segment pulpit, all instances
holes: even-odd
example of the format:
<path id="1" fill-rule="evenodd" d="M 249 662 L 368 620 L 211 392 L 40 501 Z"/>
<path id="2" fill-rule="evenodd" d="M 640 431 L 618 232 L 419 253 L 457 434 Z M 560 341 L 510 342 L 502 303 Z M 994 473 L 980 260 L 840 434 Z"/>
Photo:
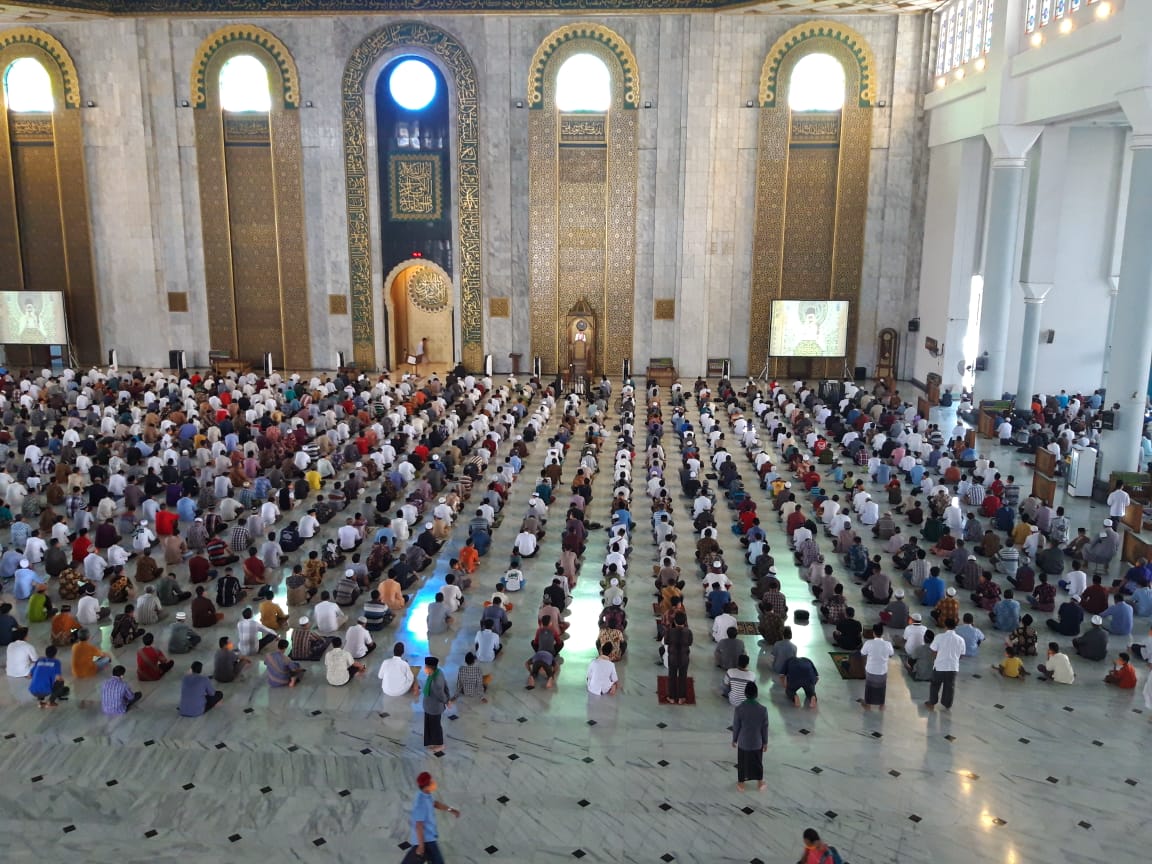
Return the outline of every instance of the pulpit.
<path id="1" fill-rule="evenodd" d="M 596 339 L 597 335 L 596 320 L 592 307 L 586 300 L 580 299 L 568 313 L 565 332 L 566 336 L 567 367 L 573 380 L 589 378 L 596 373 Z"/>

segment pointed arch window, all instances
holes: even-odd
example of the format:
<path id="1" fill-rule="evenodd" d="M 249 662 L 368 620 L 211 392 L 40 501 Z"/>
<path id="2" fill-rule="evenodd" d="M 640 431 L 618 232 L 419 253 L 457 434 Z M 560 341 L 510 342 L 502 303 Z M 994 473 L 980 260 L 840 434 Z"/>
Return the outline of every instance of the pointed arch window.
<path id="1" fill-rule="evenodd" d="M 271 109 L 271 95 L 267 71 L 262 63 L 251 55 L 239 55 L 230 59 L 223 64 L 220 74 L 220 102 L 223 110 L 235 113 L 268 113 Z"/>
<path id="2" fill-rule="evenodd" d="M 788 95 L 789 108 L 794 112 L 819 111 L 823 112 L 838 111 L 843 108 L 846 89 L 845 69 L 838 60 L 827 54 L 813 53 L 805 56 L 796 63 L 789 82 Z"/>
<path id="3" fill-rule="evenodd" d="M 582 112 L 604 113 L 610 109 L 612 98 L 611 76 L 607 66 L 602 60 L 592 54 L 580 53 L 572 56 L 565 61 L 557 72 L 556 89 L 556 106 L 559 111 L 567 113 Z"/>
<path id="4" fill-rule="evenodd" d="M 3 81 L 5 92 L 5 103 L 10 111 L 18 113 L 52 113 L 55 109 L 51 80 L 47 70 L 37 59 L 30 57 L 22 57 L 13 61 L 4 72 Z"/>

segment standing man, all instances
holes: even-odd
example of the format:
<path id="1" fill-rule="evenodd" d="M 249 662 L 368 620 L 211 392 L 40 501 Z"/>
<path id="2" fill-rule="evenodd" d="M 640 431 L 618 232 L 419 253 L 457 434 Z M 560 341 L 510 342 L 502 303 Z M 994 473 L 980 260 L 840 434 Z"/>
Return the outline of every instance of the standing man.
<path id="1" fill-rule="evenodd" d="M 960 659 L 965 653 L 966 645 L 962 637 L 955 632 L 957 623 L 953 617 L 945 621 L 946 630 L 937 637 L 930 646 L 930 650 L 935 653 L 929 699 L 924 705 L 930 710 L 934 710 L 938 701 L 942 702 L 944 708 L 950 710 L 953 703 L 956 677 L 958 672 Z M 941 686 L 944 690 L 941 696 Z"/>
<path id="2" fill-rule="evenodd" d="M 443 864 L 444 859 L 439 849 L 435 811 L 440 810 L 450 813 L 458 819 L 461 812 L 432 797 L 439 787 L 429 772 L 423 772 L 417 776 L 417 784 L 420 790 L 413 805 L 410 821 L 411 827 L 409 841 L 412 847 L 404 859 L 405 864 L 420 862 L 431 864 Z"/>
<path id="3" fill-rule="evenodd" d="M 883 712 L 885 703 L 887 677 L 889 660 L 894 654 L 894 649 L 891 643 L 883 638 L 883 624 L 878 623 L 873 626 L 870 639 L 860 648 L 860 652 L 865 658 L 865 684 L 864 697 L 861 703 L 865 711 L 869 711 L 874 704 Z"/>
<path id="4" fill-rule="evenodd" d="M 669 704 L 687 704 L 687 678 L 690 650 L 693 640 L 693 633 L 687 626 L 687 618 L 684 612 L 678 612 L 675 617 L 673 623 L 666 636 L 668 657 L 668 688 L 666 700 Z"/>
<path id="5" fill-rule="evenodd" d="M 763 754 L 767 748 L 768 718 L 766 708 L 757 701 L 758 689 L 754 682 L 749 682 L 745 689 L 745 700 L 735 708 L 732 726 L 732 746 L 738 750 L 737 770 L 738 774 L 737 790 L 742 792 L 746 781 L 757 780 L 759 792 L 767 788 L 763 778 Z"/>
<path id="6" fill-rule="evenodd" d="M 1115 522 L 1124 516 L 1127 508 L 1131 502 L 1130 496 L 1127 492 L 1123 481 L 1119 481 L 1116 488 L 1108 495 L 1106 502 L 1109 508 L 1109 514 Z"/>

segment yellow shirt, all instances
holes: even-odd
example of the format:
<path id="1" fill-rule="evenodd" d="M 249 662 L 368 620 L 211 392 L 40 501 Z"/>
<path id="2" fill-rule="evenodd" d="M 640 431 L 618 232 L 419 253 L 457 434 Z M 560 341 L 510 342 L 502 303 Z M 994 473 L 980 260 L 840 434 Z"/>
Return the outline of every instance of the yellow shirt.
<path id="1" fill-rule="evenodd" d="M 314 491 L 318 491 L 322 485 L 322 479 L 320 473 L 315 470 L 311 470 L 305 473 L 305 478 L 308 483 L 311 490 Z"/>
<path id="2" fill-rule="evenodd" d="M 1023 664 L 1019 657 L 1005 657 L 1001 664 L 1001 668 L 1002 672 L 1005 677 L 1014 678 L 1020 677 Z"/>

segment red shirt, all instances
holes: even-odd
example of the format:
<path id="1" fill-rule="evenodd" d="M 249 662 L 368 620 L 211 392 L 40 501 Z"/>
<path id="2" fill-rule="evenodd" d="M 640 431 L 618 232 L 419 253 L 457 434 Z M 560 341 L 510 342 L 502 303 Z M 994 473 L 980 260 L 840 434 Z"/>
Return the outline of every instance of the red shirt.
<path id="1" fill-rule="evenodd" d="M 787 533 L 790 537 L 795 530 L 804 525 L 807 520 L 801 511 L 795 511 L 787 517 L 786 524 Z"/>
<path id="2" fill-rule="evenodd" d="M 1111 683 L 1123 689 L 1135 689 L 1137 680 L 1136 672 L 1131 664 L 1125 664 L 1113 670 L 1111 674 Z"/>
<path id="3" fill-rule="evenodd" d="M 209 560 L 203 556 L 198 554 L 189 559 L 188 564 L 191 580 L 192 583 L 202 583 L 208 581 L 208 573 L 211 568 Z"/>
<path id="4" fill-rule="evenodd" d="M 171 511 L 161 510 L 157 512 L 155 519 L 158 536 L 170 536 L 177 530 L 178 520 L 178 515 Z"/>
<path id="5" fill-rule="evenodd" d="M 72 543 L 72 558 L 74 563 L 79 563 L 83 561 L 91 551 L 93 547 L 93 541 L 86 536 L 80 536 Z"/>
<path id="6" fill-rule="evenodd" d="M 138 681 L 156 681 L 161 679 L 162 675 L 160 664 L 167 659 L 164 654 L 154 646 L 145 646 L 137 652 Z"/>

